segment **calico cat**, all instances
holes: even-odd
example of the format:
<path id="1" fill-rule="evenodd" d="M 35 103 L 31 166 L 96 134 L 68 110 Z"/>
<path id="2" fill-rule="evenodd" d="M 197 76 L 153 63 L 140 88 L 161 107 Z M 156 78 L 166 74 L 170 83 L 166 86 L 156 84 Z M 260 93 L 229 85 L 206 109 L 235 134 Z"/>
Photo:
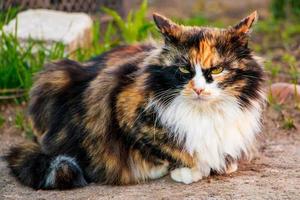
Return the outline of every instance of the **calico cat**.
<path id="1" fill-rule="evenodd" d="M 264 75 L 263 69 L 248 46 L 250 28 L 258 18 L 255 11 L 235 26 L 224 29 L 179 25 L 158 14 L 153 15 L 156 24 L 164 39 L 164 44 L 138 44 L 118 47 L 82 64 L 69 60 L 64 60 L 46 65 L 44 70 L 40 72 L 32 89 L 29 110 L 29 115 L 38 138 L 37 142 L 27 142 L 11 149 L 6 158 L 12 173 L 24 184 L 36 189 L 64 189 L 84 186 L 91 182 L 116 185 L 132 184 L 162 177 L 170 172 L 171 178 L 175 181 L 187 184 L 198 181 L 212 173 L 230 173 L 237 170 L 237 161 L 244 156 L 250 156 L 255 142 L 255 137 L 260 131 L 261 112 L 264 100 L 264 95 L 262 90 Z"/>

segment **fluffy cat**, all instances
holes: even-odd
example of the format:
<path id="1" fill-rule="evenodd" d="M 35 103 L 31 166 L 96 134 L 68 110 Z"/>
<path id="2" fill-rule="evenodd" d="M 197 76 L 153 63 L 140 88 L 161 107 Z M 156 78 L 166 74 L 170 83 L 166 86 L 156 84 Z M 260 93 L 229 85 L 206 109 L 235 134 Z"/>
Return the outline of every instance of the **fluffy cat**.
<path id="1" fill-rule="evenodd" d="M 24 184 L 37 189 L 64 189 L 84 186 L 91 182 L 116 185 L 132 184 L 162 177 L 170 172 L 171 178 L 175 181 L 187 184 L 198 181 L 212 173 L 230 173 L 237 170 L 237 163 L 240 158 L 251 154 L 256 135 L 260 130 L 261 113 L 264 97 L 262 90 L 264 72 L 262 67 L 248 46 L 249 33 L 252 25 L 258 19 L 255 11 L 235 26 L 224 29 L 179 25 L 158 14 L 153 15 L 156 24 L 164 39 L 164 44 L 142 44 L 121 46 L 105 53 L 83 64 L 68 60 L 48 64 L 39 75 L 31 91 L 29 113 L 35 132 L 39 136 L 37 142 L 27 142 L 11 149 L 6 158 L 12 173 Z"/>

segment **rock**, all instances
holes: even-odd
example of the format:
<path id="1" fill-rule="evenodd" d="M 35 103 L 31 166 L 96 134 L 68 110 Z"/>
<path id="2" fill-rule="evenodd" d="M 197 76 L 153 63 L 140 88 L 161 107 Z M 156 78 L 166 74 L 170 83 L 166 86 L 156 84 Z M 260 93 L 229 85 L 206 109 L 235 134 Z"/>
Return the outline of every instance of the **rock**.
<path id="1" fill-rule="evenodd" d="M 279 82 L 281 83 L 275 83 L 271 85 L 271 91 L 272 95 L 278 102 L 278 103 L 282 104 L 286 102 L 289 98 L 292 98 L 297 96 L 299 99 L 300 95 L 300 85 L 296 85 L 288 83 L 283 83 Z"/>
<path id="2" fill-rule="evenodd" d="M 37 9 L 35 10 L 29 10 L 19 13 L 16 18 L 10 21 L 8 25 L 4 26 L 3 30 L 7 33 L 13 33 L 17 32 L 17 36 L 23 43 L 30 39 L 45 41 L 48 45 L 54 42 L 60 42 L 64 43 L 67 47 L 67 51 L 71 51 L 75 50 L 80 47 L 88 46 L 92 39 L 92 25 L 93 23 L 91 17 L 84 13 L 69 13 L 58 11 L 42 9 Z"/>

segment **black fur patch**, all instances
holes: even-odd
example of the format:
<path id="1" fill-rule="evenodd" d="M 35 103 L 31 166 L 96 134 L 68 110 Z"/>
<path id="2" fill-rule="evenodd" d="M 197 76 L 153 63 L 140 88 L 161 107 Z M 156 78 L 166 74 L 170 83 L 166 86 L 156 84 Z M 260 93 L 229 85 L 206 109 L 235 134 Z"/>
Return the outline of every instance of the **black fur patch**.
<path id="1" fill-rule="evenodd" d="M 9 154 L 4 157 L 7 161 L 11 170 L 11 173 L 22 183 L 27 186 L 29 186 L 35 189 L 40 189 L 44 187 L 44 182 L 52 157 L 53 156 L 46 155 L 42 153 L 39 149 L 36 149 L 30 152 L 26 153 L 26 159 L 23 159 L 23 160 L 16 163 L 16 160 L 22 159 L 20 158 L 24 156 L 24 151 L 29 151 L 20 146 L 19 147 L 15 147 L 10 150 Z"/>
<path id="2" fill-rule="evenodd" d="M 259 88 L 261 88 L 264 77 L 263 76 L 263 72 L 257 65 L 254 61 L 250 62 L 249 64 L 248 62 L 249 67 L 245 69 L 227 69 L 230 71 L 231 75 L 230 77 L 226 79 L 221 83 L 219 84 L 221 88 L 225 89 L 227 87 L 233 85 L 238 81 L 243 80 L 245 80 L 246 84 L 246 85 L 241 88 L 240 91 L 240 95 L 237 97 L 239 101 L 240 106 L 243 108 L 247 107 L 251 105 L 250 100 L 254 100 L 258 99 L 260 94 L 258 93 L 260 92 Z"/>
<path id="3" fill-rule="evenodd" d="M 178 95 L 180 91 L 183 87 L 192 77 L 192 73 L 190 73 L 184 74 L 179 71 L 178 67 L 174 66 L 162 67 L 164 66 L 150 65 L 152 66 L 147 66 L 146 72 L 149 73 L 149 77 L 147 79 L 145 84 L 146 84 L 147 89 L 154 92 L 156 100 L 157 99 L 159 99 L 162 104 L 167 104 Z"/>

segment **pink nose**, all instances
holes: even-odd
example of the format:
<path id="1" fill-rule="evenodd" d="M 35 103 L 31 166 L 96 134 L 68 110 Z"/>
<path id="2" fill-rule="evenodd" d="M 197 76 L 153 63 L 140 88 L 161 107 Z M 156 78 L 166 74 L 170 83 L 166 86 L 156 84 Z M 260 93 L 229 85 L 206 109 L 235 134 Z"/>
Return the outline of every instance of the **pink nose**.
<path id="1" fill-rule="evenodd" d="M 193 88 L 193 89 L 197 95 L 199 95 L 205 90 L 202 88 Z"/>

